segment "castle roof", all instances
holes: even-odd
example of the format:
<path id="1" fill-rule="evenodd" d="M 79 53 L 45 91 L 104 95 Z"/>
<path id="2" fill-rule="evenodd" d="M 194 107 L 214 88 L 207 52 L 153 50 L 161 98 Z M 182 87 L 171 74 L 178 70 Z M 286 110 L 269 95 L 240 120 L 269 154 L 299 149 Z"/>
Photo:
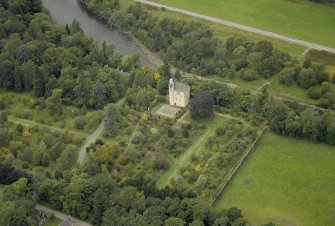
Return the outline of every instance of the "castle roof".
<path id="1" fill-rule="evenodd" d="M 174 88 L 177 92 L 189 93 L 190 91 L 190 86 L 182 83 L 176 82 Z"/>

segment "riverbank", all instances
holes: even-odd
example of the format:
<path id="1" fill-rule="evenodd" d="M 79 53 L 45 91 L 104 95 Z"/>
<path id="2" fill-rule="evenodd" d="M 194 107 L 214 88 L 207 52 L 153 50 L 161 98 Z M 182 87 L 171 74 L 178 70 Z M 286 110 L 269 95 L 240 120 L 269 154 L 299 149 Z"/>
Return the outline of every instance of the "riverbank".
<path id="1" fill-rule="evenodd" d="M 108 44 L 114 45 L 116 51 L 123 55 L 139 55 L 141 64 L 143 65 L 153 66 L 151 67 L 157 66 L 157 62 L 153 60 L 154 57 L 148 55 L 147 51 L 140 47 L 134 42 L 130 39 L 125 36 L 115 29 L 111 29 L 107 24 L 96 17 L 87 12 L 84 8 L 81 7 L 77 0 L 43 0 L 43 4 L 45 8 L 49 11 L 54 21 L 60 24 L 71 24 L 73 20 L 77 20 L 80 24 L 82 29 L 87 36 L 92 38 L 95 41 L 100 44 L 102 44 L 104 40 Z M 151 60 L 148 59 L 150 56 Z"/>

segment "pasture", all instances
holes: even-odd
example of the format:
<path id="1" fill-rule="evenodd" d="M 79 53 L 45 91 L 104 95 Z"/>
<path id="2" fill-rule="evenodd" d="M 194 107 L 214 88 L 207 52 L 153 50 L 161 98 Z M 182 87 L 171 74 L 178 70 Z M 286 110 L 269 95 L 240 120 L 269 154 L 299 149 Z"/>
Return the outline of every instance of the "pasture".
<path id="1" fill-rule="evenodd" d="M 271 221 L 278 225 L 303 225 L 307 226 L 326 225 L 333 225 L 335 219 L 334 215 L 335 207 L 335 176 L 333 172 L 335 171 L 335 147 L 323 144 L 317 144 L 309 141 L 301 140 L 296 140 L 276 135 L 270 133 L 265 136 L 250 157 L 242 167 L 231 183 L 216 204 L 215 209 L 218 211 L 231 206 L 236 206 L 242 209 L 243 213 L 250 222 L 254 224 L 262 224 Z"/>
<path id="2" fill-rule="evenodd" d="M 289 1 L 285 0 L 257 0 L 255 1 L 245 0 L 164 0 L 156 0 L 157 2 L 168 5 L 227 20 L 269 31 L 303 40 L 320 44 L 331 47 L 335 47 L 335 10 L 331 7 L 324 4 L 319 4 L 306 0 L 293 0 Z"/>

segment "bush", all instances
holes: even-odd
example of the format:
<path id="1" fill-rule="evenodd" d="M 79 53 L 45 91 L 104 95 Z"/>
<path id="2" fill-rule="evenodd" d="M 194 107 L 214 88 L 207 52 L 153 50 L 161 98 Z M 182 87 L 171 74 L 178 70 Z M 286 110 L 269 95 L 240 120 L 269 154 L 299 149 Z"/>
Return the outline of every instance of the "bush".
<path id="1" fill-rule="evenodd" d="M 74 122 L 74 125 L 75 129 L 82 130 L 85 128 L 86 123 L 84 117 L 80 116 L 76 118 Z"/>
<path id="2" fill-rule="evenodd" d="M 104 145 L 104 144 L 103 140 L 99 139 L 98 138 L 95 142 L 95 145 Z"/>
<path id="3" fill-rule="evenodd" d="M 31 166 L 26 162 L 23 162 L 22 167 L 23 169 L 27 169 Z"/>
<path id="4" fill-rule="evenodd" d="M 159 156 L 157 156 L 154 163 L 155 163 L 155 168 L 160 170 L 162 169 L 166 169 L 169 167 L 169 163 L 168 159 L 165 156 L 161 155 Z"/>
<path id="5" fill-rule="evenodd" d="M 4 110 L 6 106 L 5 107 L 5 103 L 4 100 L 0 99 L 0 110 Z"/>
<path id="6" fill-rule="evenodd" d="M 189 133 L 187 129 L 183 129 L 183 132 L 182 133 L 184 138 L 188 138 L 189 137 Z"/>
<path id="7" fill-rule="evenodd" d="M 317 88 L 312 87 L 310 88 L 309 88 L 307 93 L 309 98 L 313 99 L 317 100 L 315 99 L 320 99 L 321 95 L 321 92 L 316 89 Z"/>
<path id="8" fill-rule="evenodd" d="M 0 114 L 0 124 L 3 124 L 8 121 L 8 116 L 6 111 L 1 111 Z"/>
<path id="9" fill-rule="evenodd" d="M 248 81 L 252 81 L 257 79 L 257 75 L 255 71 L 253 70 L 246 70 L 242 72 L 241 77 L 243 80 Z"/>
<path id="10" fill-rule="evenodd" d="M 224 127 L 220 127 L 216 128 L 215 132 L 216 136 L 223 136 L 226 132 L 226 128 Z"/>
<path id="11" fill-rule="evenodd" d="M 169 138 L 172 138 L 174 136 L 174 132 L 170 127 L 167 132 Z"/>

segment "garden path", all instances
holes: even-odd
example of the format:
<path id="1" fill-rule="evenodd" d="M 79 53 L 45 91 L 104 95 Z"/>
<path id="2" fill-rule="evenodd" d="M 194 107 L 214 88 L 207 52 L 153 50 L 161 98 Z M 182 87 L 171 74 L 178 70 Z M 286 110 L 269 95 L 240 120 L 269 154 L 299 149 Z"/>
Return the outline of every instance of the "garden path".
<path id="1" fill-rule="evenodd" d="M 86 148 L 90 146 L 96 140 L 103 130 L 104 128 L 104 118 L 97 128 L 92 134 L 88 136 L 84 144 L 81 148 L 79 154 L 78 160 L 79 164 L 82 164 L 84 160 L 84 158 L 86 154 Z M 121 98 L 115 105 L 119 107 L 125 100 L 125 98 Z"/>
<path id="2" fill-rule="evenodd" d="M 65 220 L 70 216 L 66 214 L 50 208 L 37 204 L 35 208 L 36 209 L 42 211 L 43 211 L 48 214 L 52 214 L 56 217 L 64 221 Z M 73 217 L 70 217 L 75 221 L 75 225 L 78 226 L 92 226 L 92 225 L 78 219 Z"/>

